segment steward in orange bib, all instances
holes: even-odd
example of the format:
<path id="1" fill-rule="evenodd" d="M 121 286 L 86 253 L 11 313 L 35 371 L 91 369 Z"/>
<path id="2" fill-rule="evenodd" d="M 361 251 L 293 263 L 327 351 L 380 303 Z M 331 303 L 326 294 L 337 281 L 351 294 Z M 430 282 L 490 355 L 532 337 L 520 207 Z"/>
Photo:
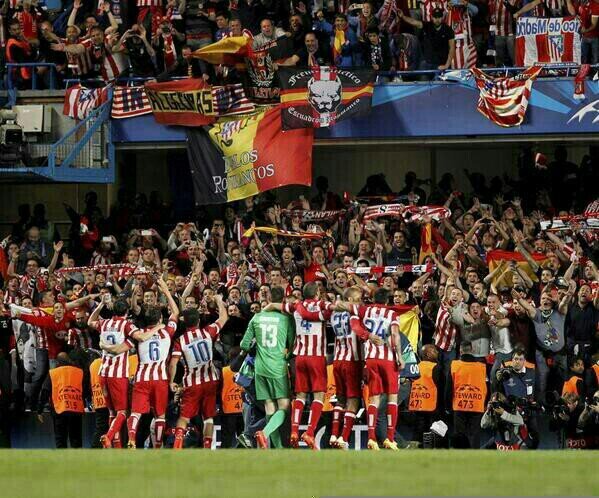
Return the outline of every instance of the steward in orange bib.
<path id="1" fill-rule="evenodd" d="M 238 436 L 243 432 L 244 427 L 242 413 L 242 409 L 243 401 L 242 397 L 243 393 L 243 388 L 234 382 L 235 373 L 232 371 L 230 366 L 225 366 L 222 370 L 221 413 L 220 419 L 221 425 L 221 447 L 228 448 L 234 447 Z M 234 347 L 229 352 L 229 359 L 236 357 L 240 351 L 238 347 Z"/>
<path id="2" fill-rule="evenodd" d="M 593 358 L 594 362 L 592 366 L 586 371 L 585 376 L 585 384 L 586 392 L 590 394 L 595 392 L 595 391 L 599 390 L 599 354 L 596 354 Z"/>
<path id="3" fill-rule="evenodd" d="M 438 357 L 438 353 L 434 345 L 429 344 L 424 346 L 421 351 L 421 356 L 423 359 L 419 365 L 420 371 L 420 377 L 412 382 L 408 407 L 409 410 L 416 418 L 414 425 L 414 440 L 422 442 L 423 433 L 428 430 L 435 418 L 438 410 L 439 400 L 438 386 L 440 385 L 441 367 L 437 364 Z"/>
<path id="4" fill-rule="evenodd" d="M 102 362 L 102 358 L 97 358 L 90 364 L 89 369 L 92 406 L 94 410 L 95 424 L 94 434 L 92 438 L 92 448 L 102 448 L 100 437 L 108 431 L 109 427 L 109 414 L 102 386 L 100 382 L 100 376 L 99 374 Z"/>
<path id="5" fill-rule="evenodd" d="M 21 25 L 18 20 L 14 19 L 9 23 L 8 29 L 9 33 L 9 38 L 6 44 L 5 51 L 6 61 L 10 63 L 22 63 L 33 62 L 33 50 L 31 45 L 27 39 L 23 36 Z M 13 68 L 11 76 L 14 84 L 16 88 L 23 89 L 30 88 L 32 75 L 32 68 L 28 67 L 22 67 L 18 68 Z"/>
<path id="6" fill-rule="evenodd" d="M 45 402 L 51 397 L 51 411 L 53 420 L 56 448 L 67 448 L 69 442 L 71 448 L 82 448 L 82 421 L 84 410 L 84 386 L 83 379 L 84 373 L 82 369 L 75 365 L 66 353 L 59 353 L 56 359 L 58 366 L 50 371 L 42 389 L 40 407 L 38 411 L 38 418 L 41 418 Z"/>
<path id="7" fill-rule="evenodd" d="M 485 411 L 485 403 L 487 395 L 486 366 L 471 354 L 472 348 L 470 343 L 462 342 L 460 349 L 460 360 L 451 361 L 450 374 L 447 385 L 447 394 L 446 399 L 452 404 L 446 408 L 454 410 L 454 430 L 452 446 L 458 448 L 467 448 L 480 449 L 480 424 L 482 415 Z"/>
<path id="8" fill-rule="evenodd" d="M 583 358 L 579 357 L 574 357 L 571 361 L 569 371 L 570 377 L 564 382 L 562 390 L 562 396 L 569 392 L 576 393 L 581 399 L 585 399 L 585 386 L 583 377 L 585 368 Z"/>

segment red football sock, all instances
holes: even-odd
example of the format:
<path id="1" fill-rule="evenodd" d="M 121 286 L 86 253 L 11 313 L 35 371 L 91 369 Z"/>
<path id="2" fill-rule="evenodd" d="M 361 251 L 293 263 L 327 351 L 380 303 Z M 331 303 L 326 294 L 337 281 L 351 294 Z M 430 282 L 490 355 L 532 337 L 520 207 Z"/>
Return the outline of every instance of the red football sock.
<path id="1" fill-rule="evenodd" d="M 337 437 L 339 436 L 340 424 L 341 415 L 344 409 L 340 406 L 335 406 L 335 407 L 333 411 L 333 417 L 331 431 L 331 435 Z"/>
<path id="2" fill-rule="evenodd" d="M 212 445 L 212 437 L 207 437 L 206 435 L 203 439 L 203 448 L 208 449 L 210 449 Z"/>
<path id="3" fill-rule="evenodd" d="M 136 440 L 136 436 L 137 428 L 139 420 L 139 416 L 137 415 L 131 415 L 128 420 L 127 423 L 129 441 L 135 442 Z"/>
<path id="4" fill-rule="evenodd" d="M 118 449 L 122 448 L 121 432 L 120 428 L 115 434 L 112 442 L 113 448 L 118 448 Z"/>
<path id="5" fill-rule="evenodd" d="M 376 436 L 375 431 L 377 421 L 378 409 L 375 405 L 371 404 L 367 407 L 367 415 L 368 435 L 368 439 L 372 440 L 376 440 Z"/>
<path id="6" fill-rule="evenodd" d="M 174 442 L 173 449 L 182 449 L 183 447 L 184 438 L 185 432 L 185 428 L 181 427 L 177 427 L 175 430 L 175 437 Z"/>
<path id="7" fill-rule="evenodd" d="M 396 403 L 387 403 L 387 438 L 391 441 L 395 441 L 395 431 L 397 422 L 398 414 L 398 407 Z"/>
<path id="8" fill-rule="evenodd" d="M 353 426 L 355 421 L 356 415 L 354 412 L 346 411 L 344 415 L 344 424 L 341 438 L 342 437 L 345 442 L 348 442 L 350 437 Z"/>
<path id="9" fill-rule="evenodd" d="M 126 419 L 126 416 L 124 412 L 118 412 L 114 418 L 112 422 L 106 435 L 109 441 L 115 440 L 115 435 L 120 432 L 122 426 Z"/>
<path id="10" fill-rule="evenodd" d="M 316 429 L 323 407 L 323 401 L 313 400 L 311 404 L 310 411 L 309 422 L 309 426 L 306 432 L 310 436 L 314 437 Z"/>
<path id="11" fill-rule="evenodd" d="M 162 448 L 163 437 L 165 425 L 165 418 L 156 418 L 154 426 L 154 448 Z"/>
<path id="12" fill-rule="evenodd" d="M 293 399 L 292 406 L 291 431 L 292 435 L 293 433 L 298 434 L 299 426 L 301 422 L 301 418 L 305 402 L 299 398 Z"/>

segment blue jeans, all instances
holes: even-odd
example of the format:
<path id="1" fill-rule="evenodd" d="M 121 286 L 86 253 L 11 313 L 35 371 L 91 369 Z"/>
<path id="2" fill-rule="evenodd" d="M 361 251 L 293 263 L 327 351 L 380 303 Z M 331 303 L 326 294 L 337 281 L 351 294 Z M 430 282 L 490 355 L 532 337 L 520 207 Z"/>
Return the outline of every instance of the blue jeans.
<path id="1" fill-rule="evenodd" d="M 599 38 L 582 38 L 581 43 L 581 63 L 595 64 L 599 63 Z"/>

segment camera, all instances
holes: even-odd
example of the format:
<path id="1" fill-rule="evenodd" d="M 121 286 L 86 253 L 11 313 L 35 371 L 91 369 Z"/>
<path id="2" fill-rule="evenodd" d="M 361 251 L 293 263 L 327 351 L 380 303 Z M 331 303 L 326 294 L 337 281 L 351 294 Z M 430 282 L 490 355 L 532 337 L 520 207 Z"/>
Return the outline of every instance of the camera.
<path id="1" fill-rule="evenodd" d="M 508 380 L 512 375 L 513 374 L 513 370 L 512 369 L 508 367 L 509 368 L 502 368 L 497 371 L 496 376 L 496 377 L 499 382 L 503 382 Z"/>
<path id="2" fill-rule="evenodd" d="M 504 408 L 503 403 L 499 401 L 495 400 L 489 402 L 489 406 L 491 410 L 495 410 L 499 408 Z"/>
<path id="3" fill-rule="evenodd" d="M 561 419 L 563 415 L 564 416 L 570 417 L 570 411 L 566 403 L 563 399 L 560 398 L 557 402 L 552 408 L 552 416 L 556 419 Z"/>
<path id="4" fill-rule="evenodd" d="M 171 33 L 171 30 L 169 26 L 163 26 L 161 29 L 163 34 L 167 34 L 167 35 Z"/>

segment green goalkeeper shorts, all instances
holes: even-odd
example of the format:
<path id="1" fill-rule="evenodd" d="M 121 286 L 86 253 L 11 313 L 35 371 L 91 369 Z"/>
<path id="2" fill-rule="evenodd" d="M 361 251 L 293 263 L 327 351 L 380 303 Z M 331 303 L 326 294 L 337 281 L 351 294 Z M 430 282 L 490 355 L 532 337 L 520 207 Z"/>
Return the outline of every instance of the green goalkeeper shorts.
<path id="1" fill-rule="evenodd" d="M 263 401 L 268 399 L 273 400 L 290 397 L 290 391 L 289 380 L 287 376 L 274 378 L 267 377 L 256 374 L 255 377 L 255 382 L 256 396 L 258 400 Z"/>

